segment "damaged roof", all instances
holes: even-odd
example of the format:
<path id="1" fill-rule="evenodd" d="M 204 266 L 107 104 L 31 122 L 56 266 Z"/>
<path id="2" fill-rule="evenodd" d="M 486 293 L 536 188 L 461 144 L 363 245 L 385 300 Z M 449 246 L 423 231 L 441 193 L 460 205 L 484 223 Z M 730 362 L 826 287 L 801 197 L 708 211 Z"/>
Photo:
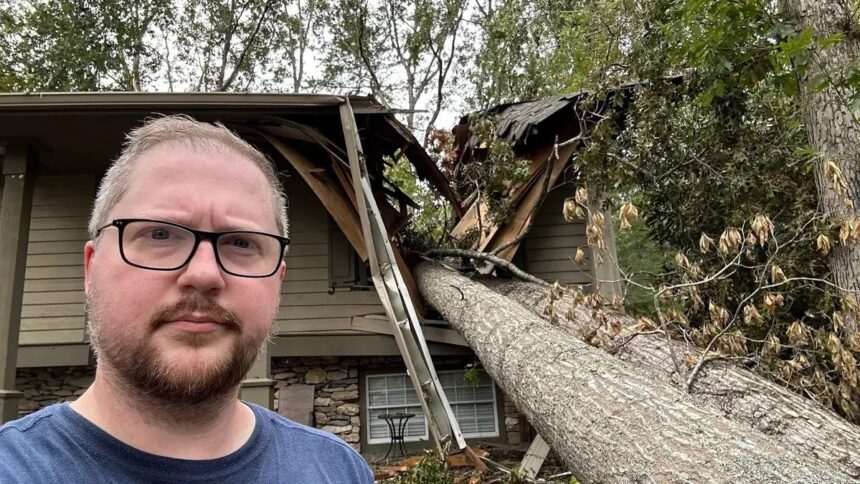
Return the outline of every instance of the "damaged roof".
<path id="1" fill-rule="evenodd" d="M 620 108 L 619 113 L 624 113 L 637 84 L 628 84 L 608 91 L 604 97 L 596 98 L 588 91 L 546 97 L 536 100 L 500 104 L 485 110 L 472 113 L 461 117 L 459 125 L 454 128 L 458 152 L 463 153 L 468 148 L 474 149 L 480 147 L 480 141 L 471 133 L 469 120 L 475 117 L 487 116 L 493 118 L 496 125 L 495 136 L 511 143 L 518 154 L 526 154 L 552 143 L 572 138 L 578 134 L 584 123 L 592 122 L 603 114 L 611 103 Z"/>
<path id="2" fill-rule="evenodd" d="M 584 93 L 571 94 L 545 98 L 539 100 L 505 104 L 500 105 L 483 112 L 483 114 L 495 116 L 497 124 L 496 135 L 500 138 L 517 143 L 527 143 L 529 136 L 540 132 L 541 125 L 549 119 L 567 108 L 572 107 L 580 100 Z"/>

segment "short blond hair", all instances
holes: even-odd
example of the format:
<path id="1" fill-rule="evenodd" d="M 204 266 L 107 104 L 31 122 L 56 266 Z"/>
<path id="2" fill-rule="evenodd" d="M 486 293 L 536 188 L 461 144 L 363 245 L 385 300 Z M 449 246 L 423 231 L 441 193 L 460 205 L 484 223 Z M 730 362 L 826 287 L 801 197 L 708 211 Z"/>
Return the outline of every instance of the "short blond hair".
<path id="1" fill-rule="evenodd" d="M 100 184 L 93 207 L 88 228 L 90 238 L 95 240 L 99 228 L 109 223 L 107 218 L 111 210 L 122 198 L 128 190 L 136 163 L 143 153 L 163 144 L 182 144 L 198 149 L 225 148 L 253 162 L 264 175 L 270 186 L 275 209 L 274 215 L 279 233 L 284 237 L 288 237 L 287 200 L 284 190 L 271 160 L 253 146 L 220 123 L 212 124 L 198 121 L 186 115 L 170 115 L 147 119 L 142 126 L 134 129 L 128 133 L 120 155 L 110 166 Z"/>

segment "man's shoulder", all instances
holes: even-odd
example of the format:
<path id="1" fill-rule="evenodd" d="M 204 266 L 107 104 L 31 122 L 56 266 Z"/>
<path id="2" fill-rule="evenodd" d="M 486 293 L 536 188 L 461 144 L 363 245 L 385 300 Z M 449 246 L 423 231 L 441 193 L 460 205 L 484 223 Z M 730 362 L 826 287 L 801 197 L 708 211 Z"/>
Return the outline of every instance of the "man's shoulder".
<path id="1" fill-rule="evenodd" d="M 275 432 L 279 434 L 289 434 L 290 438 L 301 440 L 303 445 L 318 445 L 327 447 L 332 446 L 343 449 L 344 451 L 357 454 L 354 449 L 345 442 L 331 433 L 290 420 L 273 411 L 257 405 L 248 403 L 253 409 L 258 416 L 262 416 Z"/>
<path id="2" fill-rule="evenodd" d="M 264 425 L 269 426 L 277 444 L 271 447 L 279 449 L 298 467 L 295 471 L 307 477 L 308 482 L 332 482 L 373 483 L 373 475 L 368 465 L 358 452 L 345 442 L 331 433 L 292 421 L 272 411 L 249 403 L 257 416 L 264 420 Z"/>
<path id="3" fill-rule="evenodd" d="M 9 422 L 0 427 L 0 482 L 45 482 L 54 479 L 55 462 L 58 452 L 62 446 L 63 437 L 59 435 L 58 428 L 62 425 L 64 405 L 52 405 L 14 421 Z"/>
<path id="4" fill-rule="evenodd" d="M 43 434 L 46 430 L 50 430 L 52 426 L 57 420 L 59 415 L 63 409 L 63 405 L 51 405 L 21 418 L 8 422 L 0 427 L 0 450 L 7 446 L 5 444 L 24 439 L 29 439 Z"/>

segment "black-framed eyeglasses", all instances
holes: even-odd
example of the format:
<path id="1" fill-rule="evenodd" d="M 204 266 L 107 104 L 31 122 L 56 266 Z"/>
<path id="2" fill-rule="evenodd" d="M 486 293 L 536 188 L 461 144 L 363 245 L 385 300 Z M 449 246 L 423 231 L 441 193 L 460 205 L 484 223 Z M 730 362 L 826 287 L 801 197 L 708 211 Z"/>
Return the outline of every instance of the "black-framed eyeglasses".
<path id="1" fill-rule="evenodd" d="M 119 248 L 122 259 L 130 265 L 145 269 L 164 271 L 178 270 L 186 265 L 194 255 L 201 241 L 208 240 L 212 243 L 217 262 L 223 271 L 234 276 L 257 278 L 269 277 L 276 273 L 283 258 L 284 251 L 291 241 L 283 236 L 253 231 L 240 231 L 210 232 L 197 230 L 170 222 L 146 219 L 117 219 L 99 229 L 96 233 L 97 238 L 105 228 L 117 227 L 119 232 Z"/>

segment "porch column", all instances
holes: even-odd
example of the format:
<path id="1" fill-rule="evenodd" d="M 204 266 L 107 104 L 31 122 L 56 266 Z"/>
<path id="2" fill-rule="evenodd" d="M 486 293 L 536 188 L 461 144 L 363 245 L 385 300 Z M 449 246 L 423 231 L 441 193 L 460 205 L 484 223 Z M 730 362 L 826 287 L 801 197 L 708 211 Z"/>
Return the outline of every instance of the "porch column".
<path id="1" fill-rule="evenodd" d="M 23 394 L 15 390 L 18 346 L 27 252 L 33 193 L 33 170 L 36 164 L 35 151 L 30 147 L 18 145 L 7 146 L 3 164 L 2 175 L 4 179 L 2 206 L 0 210 L 0 282 L 0 354 L 0 423 L 17 419 L 18 403 Z"/>
<path id="2" fill-rule="evenodd" d="M 266 344 L 261 350 L 253 366 L 241 384 L 240 398 L 245 401 L 259 405 L 272 410 L 274 405 L 273 390 L 275 381 L 270 378 L 271 370 L 271 359 L 269 355 L 269 344 Z"/>
<path id="3" fill-rule="evenodd" d="M 592 247 L 593 274 L 600 283 L 600 293 L 608 304 L 611 303 L 616 295 L 624 297 L 624 285 L 621 280 L 621 274 L 618 265 L 618 258 L 615 241 L 616 237 L 613 221 L 613 214 L 608 210 L 604 210 L 602 207 L 603 198 L 599 198 L 596 203 L 590 205 L 589 208 L 593 213 L 600 212 L 604 215 L 605 227 L 604 238 L 606 245 L 606 254 L 603 262 L 598 262 L 596 254 L 598 248 Z"/>

